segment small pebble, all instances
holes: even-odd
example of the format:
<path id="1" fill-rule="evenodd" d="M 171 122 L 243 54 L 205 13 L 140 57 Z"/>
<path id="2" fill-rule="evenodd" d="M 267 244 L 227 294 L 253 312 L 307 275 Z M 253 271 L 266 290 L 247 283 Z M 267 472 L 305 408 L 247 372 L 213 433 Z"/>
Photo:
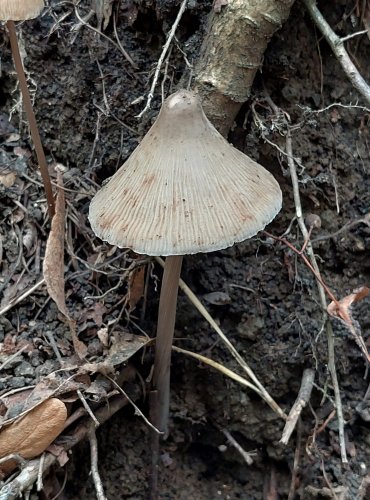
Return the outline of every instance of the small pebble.
<path id="1" fill-rule="evenodd" d="M 24 387 L 26 382 L 24 377 L 22 376 L 17 376 L 10 378 L 8 382 L 8 387 L 11 388 L 17 388 Z"/>
<path id="2" fill-rule="evenodd" d="M 29 362 L 23 361 L 15 368 L 14 372 L 16 376 L 31 377 L 35 374 L 35 370 L 34 368 Z"/>

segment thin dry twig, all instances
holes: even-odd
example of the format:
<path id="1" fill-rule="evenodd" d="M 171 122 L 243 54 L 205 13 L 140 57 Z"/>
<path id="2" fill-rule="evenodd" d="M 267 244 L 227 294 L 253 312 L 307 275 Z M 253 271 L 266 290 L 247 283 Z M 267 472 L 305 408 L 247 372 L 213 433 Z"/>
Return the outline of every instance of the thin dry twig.
<path id="1" fill-rule="evenodd" d="M 175 20 L 167 37 L 166 43 L 163 47 L 162 52 L 158 60 L 154 76 L 150 90 L 148 95 L 146 104 L 143 110 L 137 116 L 137 118 L 141 118 L 150 108 L 152 100 L 154 96 L 154 91 L 157 84 L 161 68 L 166 56 L 168 50 L 171 44 L 176 32 L 179 23 L 186 8 L 187 0 L 183 0 Z"/>
<path id="2" fill-rule="evenodd" d="M 347 76 L 354 87 L 364 98 L 370 105 L 370 86 L 365 80 L 359 72 L 357 68 L 350 58 L 345 48 L 344 43 L 345 39 L 338 37 L 327 22 L 316 5 L 316 0 L 303 0 L 304 3 L 314 22 L 329 44 Z"/>
<path id="3" fill-rule="evenodd" d="M 309 241 L 306 248 L 307 254 L 311 264 L 314 270 L 317 283 L 320 302 L 323 312 L 323 317 L 326 327 L 328 350 L 328 367 L 330 372 L 334 390 L 336 411 L 337 412 L 339 439 L 342 463 L 347 464 L 348 462 L 345 443 L 344 428 L 344 419 L 339 385 L 336 371 L 335 360 L 334 336 L 331 322 L 327 314 L 327 303 L 325 294 L 325 290 L 316 258 L 311 242 Z M 292 141 L 290 129 L 288 129 L 286 140 L 286 149 L 289 169 L 292 181 L 294 202 L 296 210 L 297 221 L 305 241 L 309 240 L 309 233 L 305 224 L 302 209 L 300 197 L 298 178 L 293 153 Z"/>
<path id="4" fill-rule="evenodd" d="M 77 388 L 77 394 L 83 405 L 86 411 L 91 418 L 94 423 L 96 428 L 98 428 L 100 424 L 91 409 L 83 395 L 79 388 L 78 390 Z"/>
<path id="5" fill-rule="evenodd" d="M 42 453 L 41 458 L 40 456 L 39 472 L 38 470 L 37 484 L 36 488 L 38 492 L 42 491 L 43 487 L 43 470 L 45 459 L 45 453 Z"/>
<path id="6" fill-rule="evenodd" d="M 106 497 L 104 493 L 104 489 L 102 483 L 98 468 L 98 445 L 96 436 L 95 429 L 91 426 L 89 430 L 88 435 L 90 446 L 91 468 L 91 472 L 96 492 L 97 500 L 106 500 Z"/>
<path id="7" fill-rule="evenodd" d="M 314 381 L 315 372 L 312 368 L 304 370 L 301 382 L 301 386 L 296 400 L 290 412 L 289 411 L 288 419 L 285 425 L 280 442 L 281 443 L 286 445 L 288 442 L 295 427 L 303 409 L 304 409 L 310 399 Z"/>
<path id="8" fill-rule="evenodd" d="M 319 236 L 311 240 L 313 244 L 314 243 L 321 241 L 327 240 L 328 239 L 332 239 L 338 236 L 344 232 L 348 231 L 354 227 L 355 227 L 361 224 L 364 224 L 370 227 L 370 212 L 364 216 L 364 217 L 350 221 L 344 224 L 341 228 L 336 231 L 332 233 L 327 235 Z"/>
<path id="9" fill-rule="evenodd" d="M 145 422 L 154 432 L 158 434 L 162 434 L 161 431 L 156 428 L 147 418 L 139 408 L 134 402 L 127 394 L 117 382 L 106 374 L 104 376 L 115 386 L 122 395 L 124 395 L 127 400 L 133 407 L 135 411 L 135 414 L 139 415 Z"/>
<path id="10" fill-rule="evenodd" d="M 101 36 L 108 40 L 112 45 L 118 49 L 129 63 L 136 69 L 138 68 L 138 67 L 127 52 L 122 46 L 121 42 L 119 42 L 119 44 L 115 42 L 101 31 L 95 28 L 88 23 L 83 20 L 79 14 L 77 7 L 75 7 L 75 14 L 80 23 L 96 33 L 100 36 Z"/>
<path id="11" fill-rule="evenodd" d="M 221 429 L 222 433 L 224 434 L 228 441 L 240 454 L 248 465 L 252 465 L 253 463 L 253 459 L 251 456 L 251 454 L 244 450 L 241 445 L 237 442 L 230 432 L 225 429 Z"/>
<path id="12" fill-rule="evenodd" d="M 287 500 L 294 500 L 295 495 L 297 478 L 299 471 L 299 465 L 301 452 L 302 430 L 302 423 L 299 417 L 297 424 L 297 440 L 294 458 L 292 474 L 290 487 Z"/>

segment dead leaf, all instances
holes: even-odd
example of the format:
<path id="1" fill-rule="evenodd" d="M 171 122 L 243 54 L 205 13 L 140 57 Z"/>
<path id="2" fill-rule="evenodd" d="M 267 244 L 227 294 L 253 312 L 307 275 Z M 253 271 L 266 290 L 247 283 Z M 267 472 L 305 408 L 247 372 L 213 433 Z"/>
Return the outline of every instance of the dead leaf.
<path id="1" fill-rule="evenodd" d="M 22 349 L 22 351 L 27 353 L 31 352 L 36 348 L 31 340 L 17 338 L 15 335 L 10 333 L 5 335 L 4 341 L 0 345 L 0 350 L 1 354 L 12 355 L 16 353 Z"/>
<path id="2" fill-rule="evenodd" d="M 49 447 L 48 445 L 47 451 L 57 457 L 57 461 L 62 468 L 69 460 L 69 458 L 68 454 L 63 445 L 58 445 L 54 443 L 52 443 Z"/>
<path id="3" fill-rule="evenodd" d="M 215 0 L 214 2 L 213 9 L 215 12 L 220 13 L 222 9 L 223 6 L 227 6 L 228 4 L 228 0 Z"/>
<path id="4" fill-rule="evenodd" d="M 53 398 L 45 401 L 25 415 L 3 429 L 0 433 L 0 459 L 11 454 L 18 454 L 26 459 L 33 458 L 41 454 L 62 431 L 67 417 L 67 409 L 63 402 L 55 398 Z M 15 460 L 9 460 L 0 465 L 1 472 L 7 474 L 13 470 L 16 466 Z"/>
<path id="5" fill-rule="evenodd" d="M 86 363 L 80 368 L 93 373 L 112 374 L 114 371 L 114 367 L 119 365 L 125 362 L 150 341 L 147 337 L 135 335 L 125 332 L 116 335 L 108 354 L 104 357 L 104 361 L 93 363 Z"/>
<path id="6" fill-rule="evenodd" d="M 96 302 L 93 306 L 83 313 L 82 317 L 82 321 L 85 321 L 89 319 L 93 320 L 95 324 L 99 327 L 101 327 L 103 323 L 103 315 L 106 313 L 107 309 L 104 304 L 100 302 Z"/>
<path id="7" fill-rule="evenodd" d="M 70 328 L 74 349 L 79 358 L 82 359 L 87 355 L 87 347 L 78 339 L 76 331 L 76 322 L 71 318 L 67 308 L 65 296 L 64 263 L 65 205 L 64 189 L 59 189 L 56 202 L 55 214 L 52 220 L 50 233 L 47 242 L 43 267 L 43 272 L 49 295 L 55 302 L 59 310 L 66 318 Z M 63 187 L 62 173 L 58 172 L 57 182 L 59 186 Z"/>
<path id="8" fill-rule="evenodd" d="M 144 292 L 144 287 L 145 267 L 141 265 L 141 267 L 134 269 L 130 274 L 128 282 L 128 296 L 129 312 L 135 309 L 136 305 L 143 296 Z"/>
<path id="9" fill-rule="evenodd" d="M 32 156 L 32 152 L 27 148 L 23 148 L 18 146 L 16 147 L 15 147 L 13 151 L 16 156 L 20 157 L 24 157 L 29 158 Z"/>
<path id="10" fill-rule="evenodd" d="M 332 316 L 338 319 L 346 326 L 353 336 L 355 340 L 368 362 L 370 362 L 370 354 L 369 354 L 365 343 L 362 337 L 360 325 L 352 316 L 352 304 L 359 301 L 368 296 L 370 290 L 366 286 L 362 286 L 337 302 L 333 301 L 327 306 L 327 312 Z"/>
<path id="11" fill-rule="evenodd" d="M 20 135 L 17 133 L 12 133 L 7 137 L 5 142 L 8 144 L 12 143 L 17 142 L 20 140 Z"/>
<path id="12" fill-rule="evenodd" d="M 0 174 L 0 184 L 1 184 L 7 188 L 10 188 L 15 183 L 17 176 L 15 172 L 6 170 L 7 171 L 2 171 Z"/>
<path id="13" fill-rule="evenodd" d="M 97 333 L 97 335 L 103 346 L 107 347 L 109 344 L 109 339 L 108 328 L 106 327 L 102 328 L 100 328 Z"/>

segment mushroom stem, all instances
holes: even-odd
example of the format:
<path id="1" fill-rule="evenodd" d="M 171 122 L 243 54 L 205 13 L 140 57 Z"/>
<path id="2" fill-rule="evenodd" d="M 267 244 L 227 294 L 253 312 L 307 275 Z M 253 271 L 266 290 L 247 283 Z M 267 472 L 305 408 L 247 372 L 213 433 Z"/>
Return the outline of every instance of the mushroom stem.
<path id="1" fill-rule="evenodd" d="M 178 289 L 183 256 L 170 256 L 166 258 L 160 296 L 154 365 L 153 380 L 153 384 L 154 388 L 157 392 L 156 402 L 156 420 L 155 424 L 166 436 L 168 432 L 168 424 L 170 393 L 170 375 L 171 353 L 174 334 Z"/>
<path id="2" fill-rule="evenodd" d="M 22 61 L 20 54 L 14 21 L 8 20 L 6 24 L 9 34 L 10 43 L 14 62 L 23 98 L 24 105 L 30 126 L 30 130 L 36 153 L 43 181 L 47 202 L 49 215 L 51 219 L 55 212 L 55 205 L 50 178 L 47 166 L 47 163 L 40 136 L 32 104 Z"/>

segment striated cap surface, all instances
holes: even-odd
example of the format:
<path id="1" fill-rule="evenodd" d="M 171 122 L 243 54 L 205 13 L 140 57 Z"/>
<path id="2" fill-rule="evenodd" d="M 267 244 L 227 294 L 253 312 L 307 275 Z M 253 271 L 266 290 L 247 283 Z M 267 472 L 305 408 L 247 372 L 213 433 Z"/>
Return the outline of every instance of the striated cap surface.
<path id="1" fill-rule="evenodd" d="M 196 95 L 189 91 L 181 90 L 166 99 L 156 121 L 130 157 L 103 188 L 96 194 L 90 205 L 89 218 L 92 227 L 97 236 L 113 245 L 124 248 L 130 248 L 140 254 L 168 256 L 190 254 L 220 250 L 253 236 L 273 219 L 281 208 L 282 198 L 280 187 L 272 175 L 264 168 L 228 143 L 207 119 Z"/>
<path id="2" fill-rule="evenodd" d="M 38 16 L 42 10 L 44 6 L 44 0 L 0 0 L 0 20 L 5 21 L 11 20 L 14 21 L 26 20 L 34 18 Z"/>

